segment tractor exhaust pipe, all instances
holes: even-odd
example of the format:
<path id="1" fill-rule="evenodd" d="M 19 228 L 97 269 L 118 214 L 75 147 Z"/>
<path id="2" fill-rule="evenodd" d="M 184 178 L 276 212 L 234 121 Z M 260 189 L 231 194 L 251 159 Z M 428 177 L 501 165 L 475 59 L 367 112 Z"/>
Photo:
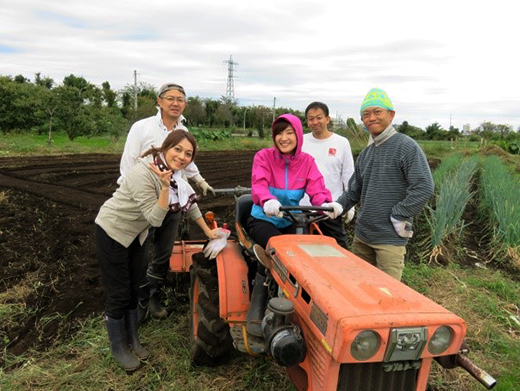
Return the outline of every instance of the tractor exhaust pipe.
<path id="1" fill-rule="evenodd" d="M 477 380 L 485 387 L 488 389 L 492 389 L 497 383 L 495 379 L 490 375 L 478 366 L 475 363 L 465 356 L 460 353 L 456 355 L 456 365 L 461 367 L 466 370 L 469 374 Z"/>

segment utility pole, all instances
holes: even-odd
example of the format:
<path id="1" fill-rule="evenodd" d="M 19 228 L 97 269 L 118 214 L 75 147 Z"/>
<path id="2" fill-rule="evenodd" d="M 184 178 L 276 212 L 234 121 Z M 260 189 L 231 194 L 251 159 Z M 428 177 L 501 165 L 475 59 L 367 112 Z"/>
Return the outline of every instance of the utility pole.
<path id="1" fill-rule="evenodd" d="M 138 103 L 137 84 L 137 72 L 138 71 L 134 70 L 134 109 L 137 110 Z"/>
<path id="2" fill-rule="evenodd" d="M 246 128 L 246 115 L 248 108 L 245 108 L 244 113 L 243 128 L 244 132 Z"/>
<path id="3" fill-rule="evenodd" d="M 273 104 L 273 123 L 275 119 L 276 101 L 276 97 L 274 97 Z"/>
<path id="4" fill-rule="evenodd" d="M 235 75 L 234 77 L 234 70 L 238 63 L 233 61 L 232 56 L 233 55 L 230 55 L 229 60 L 223 62 L 228 64 L 227 89 L 226 87 L 226 96 L 232 103 L 235 99 L 234 82 Z"/>

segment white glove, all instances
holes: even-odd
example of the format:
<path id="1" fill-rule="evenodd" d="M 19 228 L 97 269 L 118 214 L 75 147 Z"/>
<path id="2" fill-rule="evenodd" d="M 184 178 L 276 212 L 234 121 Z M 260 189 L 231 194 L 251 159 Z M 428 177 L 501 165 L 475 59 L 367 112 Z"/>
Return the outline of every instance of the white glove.
<path id="1" fill-rule="evenodd" d="M 411 238 L 413 235 L 412 225 L 410 222 L 406 221 L 402 221 L 398 220 L 391 216 L 390 217 L 391 221 L 397 234 L 401 237 L 406 238 Z"/>
<path id="2" fill-rule="evenodd" d="M 324 203 L 320 206 L 325 207 L 329 207 L 333 208 L 333 212 L 324 212 L 330 219 L 334 219 L 341 215 L 343 212 L 343 208 L 339 203 L 335 202 L 330 202 L 332 203 Z"/>
<path id="3" fill-rule="evenodd" d="M 216 258 L 222 249 L 226 247 L 227 243 L 227 239 L 230 235 L 230 231 L 226 229 L 220 228 L 216 231 L 218 236 L 216 239 L 209 240 L 203 251 L 205 257 L 209 259 Z"/>
<path id="4" fill-rule="evenodd" d="M 274 199 L 270 199 L 264 203 L 263 209 L 265 214 L 269 217 L 271 217 L 275 216 L 281 218 L 283 218 L 283 212 L 280 212 L 281 203 L 278 200 Z"/>
<path id="5" fill-rule="evenodd" d="M 353 220 L 355 213 L 355 207 L 352 207 L 343 217 L 343 221 L 346 225 L 347 224 Z"/>
<path id="6" fill-rule="evenodd" d="M 215 197 L 215 192 L 213 188 L 204 180 L 201 181 L 197 183 L 203 194 L 203 196 L 206 196 L 208 191 L 212 193 Z"/>

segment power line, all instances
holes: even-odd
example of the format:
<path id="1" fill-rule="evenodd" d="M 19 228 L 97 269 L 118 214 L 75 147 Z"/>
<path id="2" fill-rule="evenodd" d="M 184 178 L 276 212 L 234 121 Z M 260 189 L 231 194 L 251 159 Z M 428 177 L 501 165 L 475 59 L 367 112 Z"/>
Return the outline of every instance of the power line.
<path id="1" fill-rule="evenodd" d="M 273 102 L 273 123 L 275 119 L 276 109 L 276 97 L 274 97 Z"/>
<path id="2" fill-rule="evenodd" d="M 134 109 L 137 110 L 138 104 L 138 93 L 137 80 L 137 76 L 138 74 L 136 70 L 134 70 Z"/>
<path id="3" fill-rule="evenodd" d="M 233 55 L 230 55 L 229 60 L 223 61 L 228 64 L 228 72 L 227 81 L 226 96 L 228 99 L 233 101 L 235 100 L 234 81 L 235 76 L 234 75 L 234 70 L 238 63 L 233 61 L 232 56 Z"/>

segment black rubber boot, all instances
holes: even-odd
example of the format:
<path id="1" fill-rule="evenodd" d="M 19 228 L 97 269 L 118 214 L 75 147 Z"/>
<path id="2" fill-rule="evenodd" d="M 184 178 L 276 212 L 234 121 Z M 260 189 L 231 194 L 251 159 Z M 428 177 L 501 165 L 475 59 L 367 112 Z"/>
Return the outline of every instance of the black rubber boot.
<path id="1" fill-rule="evenodd" d="M 138 329 L 138 309 L 125 311 L 124 324 L 125 324 L 126 338 L 127 345 L 130 347 L 140 360 L 145 360 L 151 355 L 141 344 L 139 340 Z"/>
<path id="2" fill-rule="evenodd" d="M 150 300 L 148 303 L 148 315 L 153 318 L 158 319 L 166 319 L 168 316 L 168 312 L 161 304 L 159 298 L 161 294 L 161 290 L 162 280 L 158 278 L 148 275 L 149 288 L 150 296 Z"/>
<path id="3" fill-rule="evenodd" d="M 246 316 L 247 324 L 246 330 L 250 334 L 257 337 L 261 337 L 263 336 L 261 324 L 263 317 L 264 317 L 267 299 L 267 286 L 264 285 L 265 280 L 265 276 L 257 273 L 255 277 L 253 289 L 251 296 L 251 302 Z"/>
<path id="4" fill-rule="evenodd" d="M 149 317 L 148 306 L 148 302 L 145 304 L 141 304 L 143 303 L 139 302 L 137 310 L 138 318 L 138 323 L 141 324 L 145 322 Z"/>
<path id="5" fill-rule="evenodd" d="M 149 317 L 148 307 L 149 303 L 150 295 L 150 288 L 148 279 L 145 275 L 145 281 L 140 284 L 139 291 L 138 312 L 138 320 L 139 324 L 144 323 Z"/>
<path id="6" fill-rule="evenodd" d="M 163 319 L 167 318 L 168 314 L 167 310 L 161 305 L 159 297 L 160 297 L 160 287 L 162 284 L 162 280 L 153 277 L 148 274 L 149 287 L 150 297 L 148 305 L 148 314 L 153 318 L 159 319 Z"/>
<path id="7" fill-rule="evenodd" d="M 164 319 L 167 318 L 168 314 L 167 310 L 161 305 L 158 294 L 155 294 L 151 296 L 148 306 L 148 310 L 149 314 L 152 318 L 160 319 Z"/>
<path id="8" fill-rule="evenodd" d="M 127 372 L 132 372 L 140 367 L 140 362 L 130 351 L 127 346 L 125 339 L 125 325 L 124 318 L 117 320 L 105 316 L 105 321 L 109 337 L 112 355 Z"/>

